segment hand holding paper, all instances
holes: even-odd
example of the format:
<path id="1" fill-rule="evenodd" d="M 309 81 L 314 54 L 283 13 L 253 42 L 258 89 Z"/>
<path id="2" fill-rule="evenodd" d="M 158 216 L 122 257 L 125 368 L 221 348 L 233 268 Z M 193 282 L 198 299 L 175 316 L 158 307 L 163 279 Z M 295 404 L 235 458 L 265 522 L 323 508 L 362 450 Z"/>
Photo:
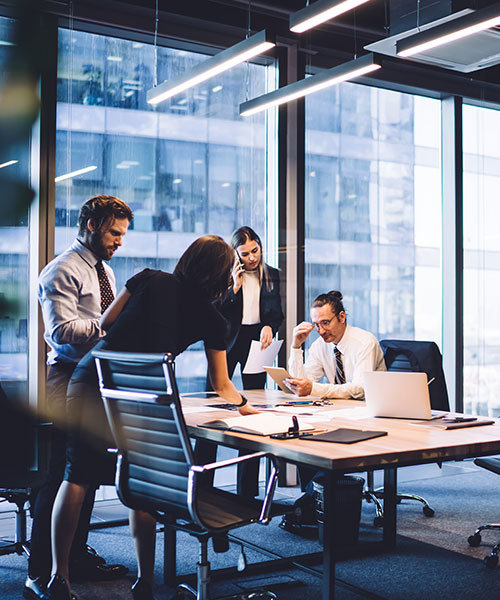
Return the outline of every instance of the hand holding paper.
<path id="1" fill-rule="evenodd" d="M 283 340 L 272 341 L 270 345 L 262 351 L 260 341 L 252 340 L 247 361 L 242 372 L 245 374 L 252 374 L 265 372 L 264 371 L 263 365 L 272 365 L 274 362 L 283 342 Z"/>

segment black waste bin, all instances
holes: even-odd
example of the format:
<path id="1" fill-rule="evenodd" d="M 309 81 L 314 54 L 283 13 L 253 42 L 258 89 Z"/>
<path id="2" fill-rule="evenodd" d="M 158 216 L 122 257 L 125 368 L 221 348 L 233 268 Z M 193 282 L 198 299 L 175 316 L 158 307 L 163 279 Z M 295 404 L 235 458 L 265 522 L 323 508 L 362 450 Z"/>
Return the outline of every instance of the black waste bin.
<path id="1" fill-rule="evenodd" d="M 364 484 L 364 479 L 360 477 L 344 475 L 336 480 L 336 494 L 333 503 L 333 507 L 329 508 L 333 517 L 334 547 L 343 547 L 356 545 L 358 541 L 361 511 L 362 495 Z M 315 503 L 319 529 L 318 533 L 320 542 L 323 543 L 324 489 L 323 483 L 313 481 L 313 496 Z"/>

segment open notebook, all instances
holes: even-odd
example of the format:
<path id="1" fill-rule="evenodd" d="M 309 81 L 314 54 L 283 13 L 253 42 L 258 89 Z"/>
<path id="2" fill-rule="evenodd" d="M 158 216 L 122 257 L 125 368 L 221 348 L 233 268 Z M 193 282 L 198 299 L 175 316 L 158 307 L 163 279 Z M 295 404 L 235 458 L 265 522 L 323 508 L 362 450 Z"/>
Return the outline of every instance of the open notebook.
<path id="1" fill-rule="evenodd" d="M 259 435 L 270 435 L 288 432 L 289 428 L 293 426 L 292 415 L 277 415 L 266 412 L 264 413 L 219 419 L 212 420 L 199 425 L 199 426 L 214 429 L 219 429 L 237 432 L 254 434 Z M 314 426 L 305 422 L 298 417 L 299 431 L 313 430 Z"/>

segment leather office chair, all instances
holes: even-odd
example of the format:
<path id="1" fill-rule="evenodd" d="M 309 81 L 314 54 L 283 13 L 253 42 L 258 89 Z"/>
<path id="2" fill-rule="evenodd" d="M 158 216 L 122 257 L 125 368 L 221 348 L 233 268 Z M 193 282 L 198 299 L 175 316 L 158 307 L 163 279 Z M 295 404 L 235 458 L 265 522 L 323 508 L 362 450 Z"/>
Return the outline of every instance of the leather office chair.
<path id="1" fill-rule="evenodd" d="M 383 340 L 379 343 L 383 351 L 386 365 L 388 371 L 402 371 L 423 372 L 427 373 L 428 381 L 432 381 L 429 386 L 431 409 L 449 411 L 449 402 L 447 390 L 442 364 L 442 356 L 438 346 L 434 342 L 407 340 Z M 367 479 L 367 487 L 364 492 L 364 497 L 375 504 L 376 513 L 374 524 L 380 527 L 383 523 L 383 509 L 380 501 L 383 497 L 383 490 L 374 490 L 373 479 L 373 472 L 369 472 Z M 414 494 L 397 493 L 398 502 L 405 500 L 415 500 L 423 505 L 422 509 L 425 516 L 430 517 L 434 516 L 435 512 L 430 506 L 425 498 Z"/>
<path id="2" fill-rule="evenodd" d="M 481 458 L 474 459 L 475 464 L 499 475 L 500 475 L 500 456 L 495 457 Z M 492 523 L 483 525 L 477 528 L 473 535 L 468 538 L 468 543 L 474 547 L 478 547 L 481 542 L 481 531 L 491 529 L 500 531 L 500 523 Z M 498 564 L 500 549 L 500 540 L 492 549 L 489 555 L 485 557 L 483 561 L 486 566 L 493 569 Z"/>
<path id="3" fill-rule="evenodd" d="M 272 516 L 289 512 L 292 508 L 273 504 L 272 499 L 277 479 L 276 460 L 274 456 L 261 452 L 205 465 L 193 465 L 193 453 L 182 410 L 174 373 L 174 365 L 171 355 L 125 353 L 99 350 L 93 352 L 99 376 L 101 393 L 115 442 L 119 453 L 116 482 L 119 497 L 126 506 L 150 512 L 160 523 L 186 531 L 197 538 L 200 543 L 199 561 L 197 565 L 197 591 L 185 584 L 178 585 L 174 598 L 193 598 L 204 600 L 209 598 L 210 565 L 207 559 L 207 543 L 211 537 L 248 524 L 257 522 L 268 524 Z M 264 500 L 248 499 L 207 484 L 207 475 L 220 468 L 264 457 L 269 458 L 273 465 Z M 259 590 L 235 595 L 230 598 L 259 600 L 278 598 L 273 592 Z"/>
<path id="4" fill-rule="evenodd" d="M 35 461 L 35 437 L 37 433 L 35 421 L 27 415 L 18 410 L 16 404 L 10 401 L 5 392 L 0 385 L 0 412 L 2 416 L 0 424 L 0 499 L 15 504 L 15 533 L 14 540 L 0 540 L 0 556 L 13 553 L 29 555 L 29 544 L 27 538 L 27 507 L 35 490 L 41 486 L 45 479 L 45 470 L 31 468 Z"/>

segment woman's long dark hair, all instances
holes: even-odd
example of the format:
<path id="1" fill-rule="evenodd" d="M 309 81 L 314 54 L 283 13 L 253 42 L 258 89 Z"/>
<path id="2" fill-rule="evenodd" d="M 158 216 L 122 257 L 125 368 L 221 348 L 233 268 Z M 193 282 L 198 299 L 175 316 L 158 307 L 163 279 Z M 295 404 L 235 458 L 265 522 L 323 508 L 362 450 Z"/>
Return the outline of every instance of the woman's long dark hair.
<path id="1" fill-rule="evenodd" d="M 227 292 L 230 281 L 230 276 L 234 262 L 234 253 L 232 249 L 221 237 L 214 235 L 206 235 L 197 239 L 188 247 L 179 260 L 174 270 L 174 275 L 203 290 L 212 301 L 220 298 Z"/>
<path id="2" fill-rule="evenodd" d="M 231 245 L 236 253 L 238 247 L 250 241 L 254 241 L 259 245 L 261 252 L 261 257 L 259 265 L 259 277 L 261 284 L 264 282 L 267 290 L 270 291 L 273 287 L 273 283 L 269 274 L 268 268 L 263 259 L 263 248 L 261 240 L 257 233 L 251 228 L 247 226 L 243 226 L 233 232 L 231 239 Z"/>

